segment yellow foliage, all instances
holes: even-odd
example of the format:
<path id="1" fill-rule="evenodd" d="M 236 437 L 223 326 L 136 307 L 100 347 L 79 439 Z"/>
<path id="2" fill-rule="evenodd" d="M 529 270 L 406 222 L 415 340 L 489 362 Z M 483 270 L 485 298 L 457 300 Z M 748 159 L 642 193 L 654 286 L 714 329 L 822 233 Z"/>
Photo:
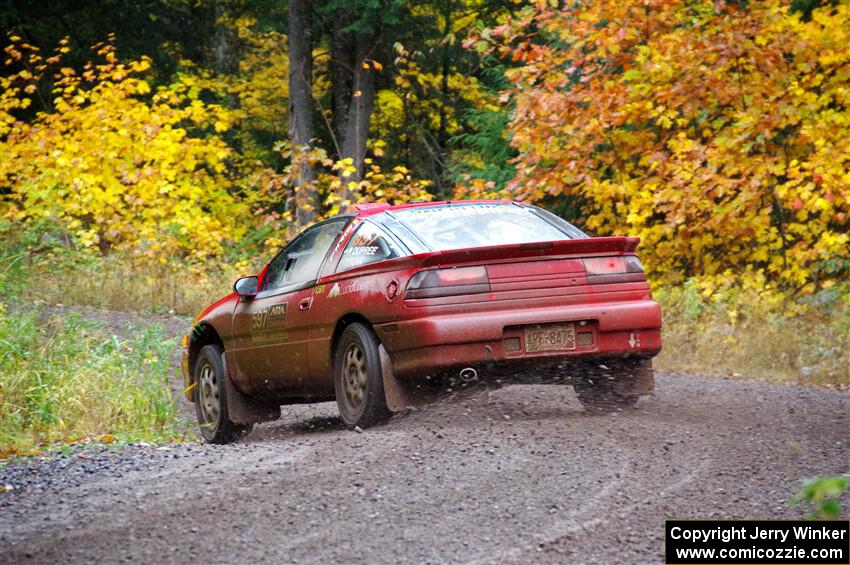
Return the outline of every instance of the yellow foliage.
<path id="1" fill-rule="evenodd" d="M 189 77 L 151 93 L 149 84 L 140 75 L 150 64 L 149 58 L 119 64 L 112 43 L 95 46 L 101 60 L 87 64 L 81 74 L 68 67 L 59 67 L 65 48 L 63 44 L 43 70 L 33 74 L 25 70 L 0 78 L 0 185 L 8 188 L 0 204 L 0 215 L 16 220 L 43 219 L 69 229 L 84 246 L 131 249 L 140 256 L 160 257 L 191 254 L 198 257 L 216 254 L 244 233 L 246 208 L 233 197 L 227 173 L 232 152 L 218 134 L 228 129 L 234 117 L 221 105 L 205 103 L 198 98 L 198 89 Z M 28 102 L 27 94 L 53 69 L 58 69 L 51 99 L 44 102 L 54 111 L 43 110 L 26 123 L 15 116 Z M 41 60 L 36 50 L 14 43 L 5 50 L 12 64 L 34 68 Z"/>
<path id="2" fill-rule="evenodd" d="M 396 166 L 386 172 L 371 158 L 366 159 L 362 180 L 355 179 L 356 170 L 350 158 L 334 161 L 328 157 L 324 150 L 316 148 L 306 152 L 293 152 L 285 143 L 281 148 L 283 157 L 290 159 L 292 163 L 281 173 L 264 171 L 263 180 L 257 182 L 265 187 L 268 205 L 273 208 L 277 203 L 274 195 L 289 194 L 286 204 L 286 212 L 280 216 L 288 230 L 276 234 L 274 240 L 266 240 L 266 246 L 275 246 L 305 227 L 294 224 L 294 210 L 298 207 L 310 206 L 316 210 L 316 222 L 351 209 L 358 202 L 385 202 L 397 204 L 413 201 L 428 201 L 434 197 L 427 191 L 430 181 L 413 178 L 411 171 L 402 166 Z M 316 179 L 298 186 L 297 173 L 302 163 L 308 164 L 314 171 Z M 315 195 L 320 202 L 305 200 L 304 194 Z M 293 186 L 298 187 L 291 191 L 286 189 Z"/>
<path id="3" fill-rule="evenodd" d="M 463 100 L 469 107 L 496 109 L 482 84 L 477 78 L 457 72 L 449 72 L 444 86 L 442 73 L 424 71 L 417 60 L 423 54 L 410 52 L 400 44 L 396 44 L 395 72 L 393 88 L 377 91 L 375 109 L 371 119 L 371 130 L 375 135 L 375 139 L 385 139 L 397 133 L 406 121 L 437 131 L 441 126 L 441 119 L 447 135 L 456 135 L 461 132 L 461 116 L 457 113 L 454 101 L 450 105 L 446 100 Z M 405 140 L 410 133 L 402 133 L 401 138 Z M 445 96 L 438 95 L 445 90 Z M 372 139 L 370 147 L 375 143 Z"/>
<path id="4" fill-rule="evenodd" d="M 225 14 L 217 21 L 218 25 L 229 28 L 238 37 L 240 52 L 237 72 L 230 74 L 216 74 L 212 70 L 201 67 L 187 60 L 182 60 L 180 64 L 182 81 L 192 85 L 191 96 L 195 99 L 202 91 L 217 97 L 229 108 L 228 121 L 215 125 L 216 131 L 225 132 L 238 141 L 240 165 L 246 176 L 251 174 L 257 161 L 262 161 L 275 153 L 266 139 L 283 139 L 287 137 L 288 65 L 287 41 L 285 36 L 275 31 L 258 31 L 256 20 L 246 17 L 234 18 Z"/>

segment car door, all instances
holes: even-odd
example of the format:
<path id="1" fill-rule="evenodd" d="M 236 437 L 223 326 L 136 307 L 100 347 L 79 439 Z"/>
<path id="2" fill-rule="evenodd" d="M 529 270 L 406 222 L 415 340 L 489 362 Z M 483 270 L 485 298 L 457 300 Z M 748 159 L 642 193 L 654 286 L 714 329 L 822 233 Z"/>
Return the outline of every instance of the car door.
<path id="1" fill-rule="evenodd" d="M 393 280 L 391 275 L 373 274 L 362 276 L 346 276 L 345 271 L 410 254 L 408 249 L 371 221 L 365 220 L 356 225 L 352 223 L 347 231 L 355 230 L 348 241 L 340 241 L 336 247 L 341 247 L 328 260 L 323 270 L 320 285 L 315 288 L 314 301 L 311 309 L 307 351 L 311 382 L 333 388 L 333 375 L 331 359 L 332 341 L 337 322 L 345 315 L 354 312 L 365 314 L 371 318 L 380 315 L 383 309 L 389 309 L 389 304 L 386 295 L 387 284 Z"/>
<path id="2" fill-rule="evenodd" d="M 313 299 L 313 291 L 319 270 L 330 248 L 342 230 L 348 218 L 340 218 L 318 224 L 305 231 L 271 261 L 255 298 L 242 298 L 234 311 L 232 331 L 234 339 L 234 378 L 250 392 L 266 392 L 283 395 L 308 393 L 311 388 L 308 378 L 306 351 L 309 312 Z"/>

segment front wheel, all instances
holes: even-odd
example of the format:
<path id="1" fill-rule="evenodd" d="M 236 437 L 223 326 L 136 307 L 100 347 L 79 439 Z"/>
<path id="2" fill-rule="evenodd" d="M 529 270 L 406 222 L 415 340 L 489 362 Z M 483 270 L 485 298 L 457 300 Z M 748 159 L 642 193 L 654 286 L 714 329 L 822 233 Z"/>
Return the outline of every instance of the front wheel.
<path id="1" fill-rule="evenodd" d="M 343 331 L 335 348 L 334 369 L 335 395 L 342 419 L 349 428 L 359 427 L 364 428 L 385 421 L 391 414 L 386 404 L 378 341 L 371 329 L 362 324 L 352 323 Z"/>
<path id="2" fill-rule="evenodd" d="M 196 413 L 201 433 L 206 441 L 216 444 L 225 444 L 233 442 L 252 430 L 253 424 L 235 424 L 229 419 L 224 382 L 225 377 L 221 359 L 222 349 L 216 345 L 207 345 L 202 348 L 196 361 L 194 373 Z"/>

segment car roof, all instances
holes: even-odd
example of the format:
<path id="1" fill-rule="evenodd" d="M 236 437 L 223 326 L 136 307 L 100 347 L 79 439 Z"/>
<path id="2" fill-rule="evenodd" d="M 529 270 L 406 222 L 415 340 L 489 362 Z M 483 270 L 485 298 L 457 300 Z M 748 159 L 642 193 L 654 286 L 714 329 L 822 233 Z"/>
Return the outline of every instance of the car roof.
<path id="1" fill-rule="evenodd" d="M 458 204 L 509 204 L 513 202 L 509 200 L 445 200 L 441 201 L 418 201 L 395 205 L 391 205 L 387 203 L 366 203 L 355 205 L 356 212 L 358 217 L 366 217 L 378 214 L 387 211 L 400 210 L 414 208 L 422 208 L 444 206 Z"/>

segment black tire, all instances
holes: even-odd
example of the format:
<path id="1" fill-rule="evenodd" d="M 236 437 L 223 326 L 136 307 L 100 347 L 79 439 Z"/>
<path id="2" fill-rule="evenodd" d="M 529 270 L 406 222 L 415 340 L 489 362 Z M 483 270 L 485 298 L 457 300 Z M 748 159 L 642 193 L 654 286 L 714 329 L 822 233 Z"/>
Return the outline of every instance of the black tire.
<path id="1" fill-rule="evenodd" d="M 215 444 L 225 444 L 234 442 L 252 430 L 254 424 L 236 424 L 229 419 L 225 389 L 225 375 L 221 360 L 222 350 L 219 345 L 206 345 L 200 351 L 194 368 L 195 398 L 196 414 L 202 436 L 207 442 Z"/>
<path id="2" fill-rule="evenodd" d="M 352 323 L 342 333 L 335 346 L 334 363 L 334 379 L 336 399 L 343 422 L 350 428 L 365 428 L 385 421 L 390 417 L 391 413 L 387 406 L 384 389 L 378 339 L 371 329 L 360 323 Z"/>
<path id="3" fill-rule="evenodd" d="M 634 390 L 635 374 L 637 367 L 629 363 L 610 363 L 599 365 L 582 378 L 574 382 L 574 389 L 579 400 L 586 411 L 592 413 L 608 413 L 634 407 L 640 397 L 640 393 Z"/>

